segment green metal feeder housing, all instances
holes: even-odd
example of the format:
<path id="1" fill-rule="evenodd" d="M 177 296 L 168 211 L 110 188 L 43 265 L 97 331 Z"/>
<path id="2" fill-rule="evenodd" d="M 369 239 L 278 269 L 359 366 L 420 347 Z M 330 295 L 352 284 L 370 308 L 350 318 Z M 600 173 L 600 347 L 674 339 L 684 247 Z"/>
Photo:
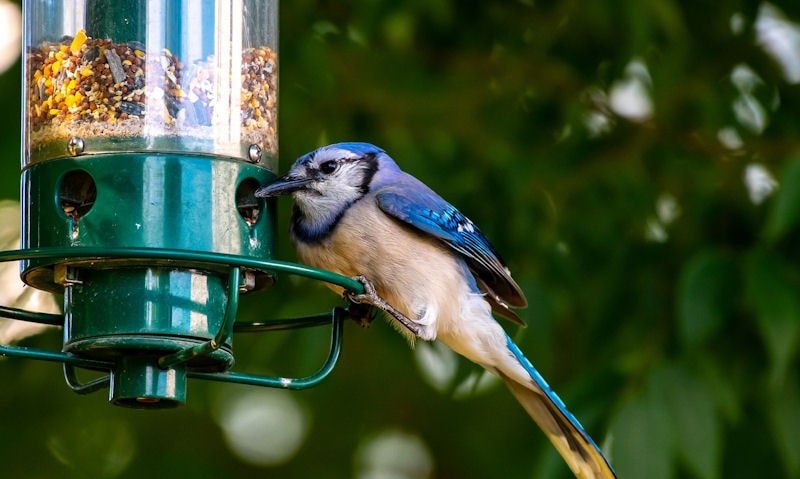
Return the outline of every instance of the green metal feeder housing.
<path id="1" fill-rule="evenodd" d="M 111 402 L 123 406 L 153 408 L 176 406 L 185 402 L 187 377 L 298 389 L 315 384 L 330 372 L 338 354 L 345 309 L 310 318 L 250 324 L 235 323 L 239 295 L 268 288 L 278 272 L 301 274 L 359 291 L 360 284 L 334 274 L 273 260 L 274 205 L 254 196 L 256 188 L 274 179 L 278 161 L 277 126 L 278 113 L 277 0 L 187 0 L 171 2 L 79 0 L 69 1 L 29 0 L 25 4 L 23 112 L 24 147 L 21 178 L 22 249 L 0 253 L 2 261 L 21 260 L 23 281 L 34 288 L 64 294 L 64 317 L 2 308 L 8 318 L 63 325 L 63 351 L 51 352 L 11 346 L 0 346 L 0 354 L 63 362 L 67 384 L 82 394 L 109 386 Z M 330 323 L 332 336 L 330 358 L 317 374 L 303 379 L 262 377 L 233 372 L 233 331 L 259 331 Z M 108 374 L 86 384 L 78 381 L 75 367 L 104 371 Z"/>

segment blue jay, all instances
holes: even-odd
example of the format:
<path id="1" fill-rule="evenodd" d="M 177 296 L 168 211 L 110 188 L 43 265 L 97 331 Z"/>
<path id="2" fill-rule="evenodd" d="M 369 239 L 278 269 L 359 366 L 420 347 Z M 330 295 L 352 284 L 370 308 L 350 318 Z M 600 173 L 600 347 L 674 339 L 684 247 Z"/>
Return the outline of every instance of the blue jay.
<path id="1" fill-rule="evenodd" d="M 576 476 L 582 478 L 615 478 L 615 474 L 598 447 L 571 413 L 492 316 L 492 311 L 522 323 L 511 307 L 526 307 L 526 299 L 504 263 L 485 237 L 471 221 L 424 184 L 404 171 L 381 149 L 371 144 L 350 142 L 326 146 L 300 157 L 286 174 L 256 191 L 258 198 L 291 194 L 295 200 L 291 222 L 291 236 L 301 263 L 358 279 L 365 287 L 365 293 L 358 295 L 331 284 L 332 289 L 352 301 L 376 306 L 388 313 L 390 322 L 412 342 L 417 338 L 428 341 L 437 340 L 501 378 L 516 398 L 545 433 Z"/>

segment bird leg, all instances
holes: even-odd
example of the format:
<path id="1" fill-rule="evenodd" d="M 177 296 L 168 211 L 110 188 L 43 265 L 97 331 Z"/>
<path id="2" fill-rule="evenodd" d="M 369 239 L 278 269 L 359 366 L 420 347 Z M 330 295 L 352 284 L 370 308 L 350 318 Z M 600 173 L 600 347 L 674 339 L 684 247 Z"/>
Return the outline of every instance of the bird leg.
<path id="1" fill-rule="evenodd" d="M 370 305 L 385 311 L 416 336 L 419 336 L 420 330 L 417 324 L 379 296 L 372 282 L 362 275 L 351 278 L 363 285 L 365 292 L 362 294 L 357 294 L 349 290 L 345 290 L 343 294 L 344 298 L 352 303 Z M 356 318 L 359 323 L 363 325 L 363 317 L 361 318 Z"/>

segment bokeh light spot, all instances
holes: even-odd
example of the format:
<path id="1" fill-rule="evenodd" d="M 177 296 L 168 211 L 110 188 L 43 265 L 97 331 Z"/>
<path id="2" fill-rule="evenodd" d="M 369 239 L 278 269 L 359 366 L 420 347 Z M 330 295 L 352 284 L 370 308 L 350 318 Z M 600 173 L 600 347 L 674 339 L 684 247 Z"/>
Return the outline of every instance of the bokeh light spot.
<path id="1" fill-rule="evenodd" d="M 418 435 L 397 429 L 388 429 L 366 439 L 356 452 L 356 478 L 361 479 L 423 479 L 431 477 L 434 464 L 432 455 L 427 445 Z"/>
<path id="2" fill-rule="evenodd" d="M 235 395 L 227 396 L 221 401 L 218 417 L 226 442 L 233 453 L 247 463 L 262 466 L 272 466 L 282 464 L 294 457 L 306 438 L 310 421 L 307 413 L 290 392 L 270 389 L 255 389 Z"/>
<path id="3" fill-rule="evenodd" d="M 22 15 L 19 6 L 10 2 L 4 0 L 0 0 L 0 28 L 3 33 L 0 37 L 0 75 L 13 65 L 20 55 L 21 49 L 22 23 Z"/>

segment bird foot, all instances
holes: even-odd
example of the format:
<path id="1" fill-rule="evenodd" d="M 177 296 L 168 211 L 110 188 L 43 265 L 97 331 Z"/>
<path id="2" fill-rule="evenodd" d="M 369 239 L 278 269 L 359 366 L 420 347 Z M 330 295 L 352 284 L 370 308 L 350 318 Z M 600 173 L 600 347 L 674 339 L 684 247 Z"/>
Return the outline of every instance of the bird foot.
<path id="1" fill-rule="evenodd" d="M 374 284 L 362 275 L 358 275 L 351 278 L 364 286 L 365 293 L 361 294 L 357 294 L 349 290 L 345 290 L 343 294 L 344 298 L 350 302 L 362 305 L 368 305 L 373 306 L 384 311 L 395 319 L 417 337 L 420 332 L 419 325 L 395 308 L 378 295 Z M 354 318 L 361 325 L 365 327 L 364 318 Z M 366 324 L 367 325 L 372 321 L 371 317 Z"/>

